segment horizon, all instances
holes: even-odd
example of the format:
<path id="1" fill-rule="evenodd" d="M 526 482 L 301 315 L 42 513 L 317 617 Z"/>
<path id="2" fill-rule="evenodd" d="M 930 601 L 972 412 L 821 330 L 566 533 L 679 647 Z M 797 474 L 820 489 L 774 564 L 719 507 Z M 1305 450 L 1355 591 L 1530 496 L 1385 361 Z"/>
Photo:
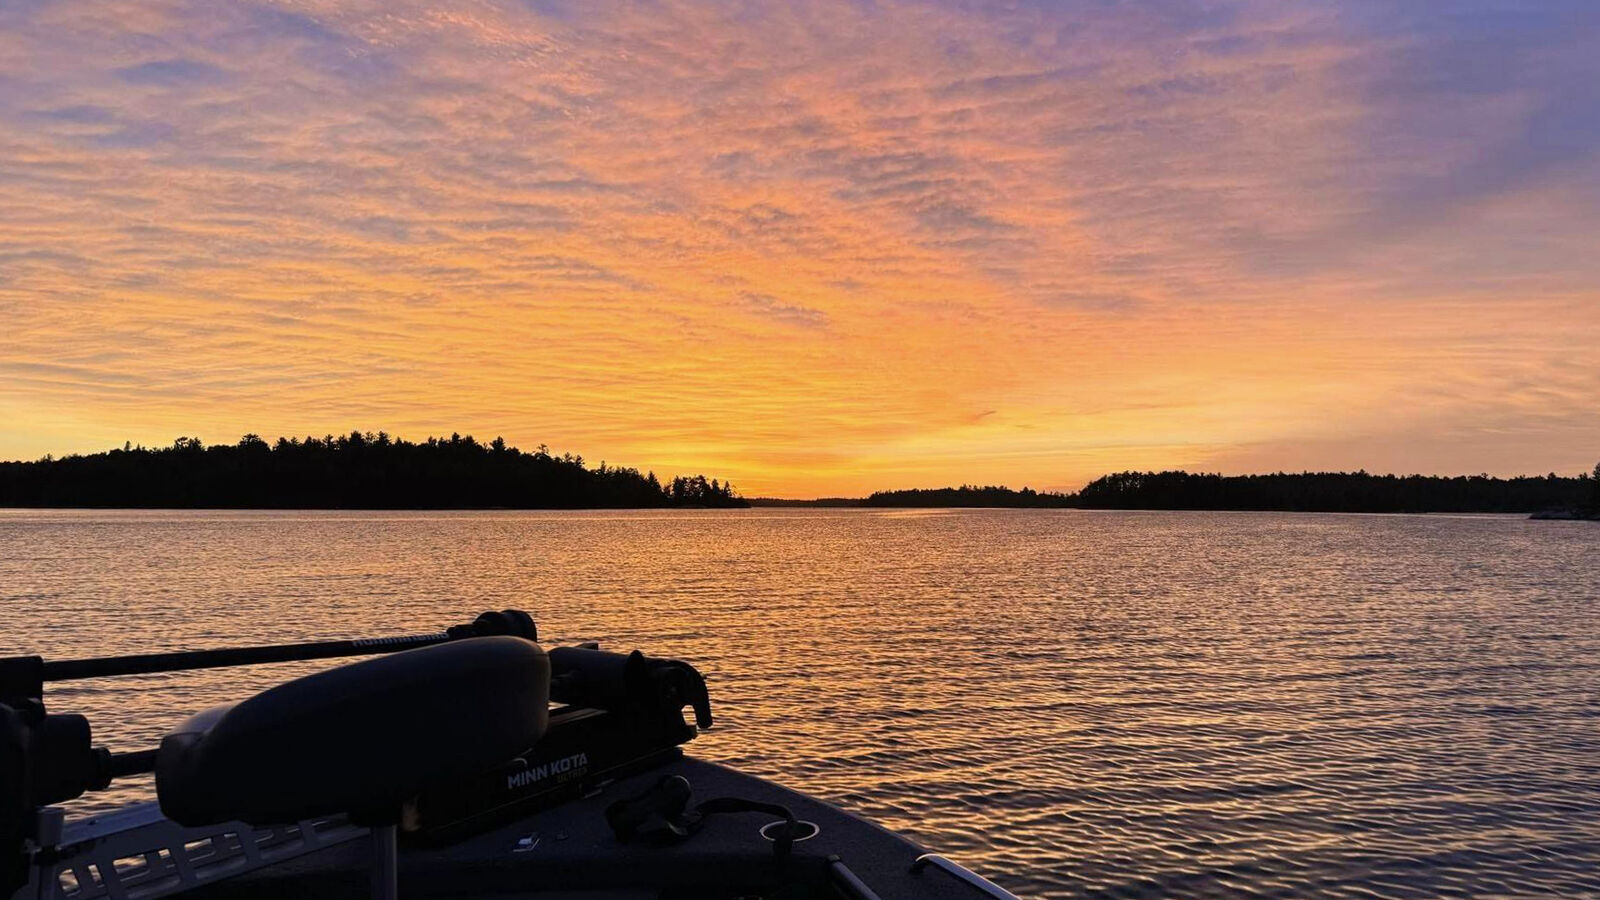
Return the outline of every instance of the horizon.
<path id="1" fill-rule="evenodd" d="M 1483 472 L 1421 472 L 1309 469 L 1280 469 L 1268 471 L 1238 471 L 1170 469 L 1111 469 L 1085 480 L 1076 487 L 1037 487 L 1026 483 L 1015 486 L 1001 481 L 969 479 L 943 484 L 934 483 L 872 488 L 857 495 L 824 494 L 802 497 L 751 493 L 714 471 L 693 467 L 680 471 L 661 472 L 622 461 L 603 459 L 593 463 L 586 455 L 571 448 L 554 448 L 540 442 L 529 449 L 505 440 L 505 449 L 530 454 L 542 450 L 557 458 L 569 455 L 593 469 L 601 465 L 631 469 L 667 480 L 677 477 L 701 476 L 722 481 L 740 497 L 752 501 L 810 502 L 832 500 L 862 500 L 874 494 L 967 489 L 1017 491 L 1032 490 L 1041 495 L 1075 496 L 1090 484 L 1107 476 L 1131 472 L 1161 474 L 1173 472 L 1229 478 L 1258 477 L 1278 475 L 1365 475 L 1377 478 L 1425 478 L 1448 479 L 1486 477 L 1504 480 L 1558 478 L 1583 480 L 1591 477 L 1591 471 L 1600 472 L 1600 461 L 1574 474 L 1560 472 L 1503 474 Z M 448 434 L 431 434 L 419 439 L 395 433 L 368 430 L 338 432 L 301 436 L 280 435 L 270 439 L 250 431 L 235 441 L 210 442 L 198 435 L 183 436 L 165 445 L 143 445 L 127 439 L 123 445 L 95 450 L 45 454 L 32 459 L 0 459 L 0 464 L 41 462 L 127 450 L 158 451 L 170 449 L 176 441 L 198 439 L 204 447 L 236 446 L 253 436 L 271 448 L 284 440 L 293 441 L 337 439 L 358 433 L 370 439 L 379 434 L 395 442 L 417 444 L 461 438 L 487 447 L 503 435 L 480 440 L 473 434 L 453 430 Z"/>
<path id="2" fill-rule="evenodd" d="M 498 434 L 519 447 L 546 443 L 646 471 L 717 474 L 751 497 L 817 498 L 985 479 L 1066 492 L 1112 470 L 1583 473 L 1600 450 L 1600 254 L 1599 4 L 1558 0 L 1514 8 L 1482 0 L 1388 7 L 1352 0 L 1146 4 L 710 3 L 322 3 L 67 2 L 0 6 L 0 318 L 0 458 L 29 459 L 207 434 L 340 434 L 339 422 L 385 420 L 400 432 Z"/>

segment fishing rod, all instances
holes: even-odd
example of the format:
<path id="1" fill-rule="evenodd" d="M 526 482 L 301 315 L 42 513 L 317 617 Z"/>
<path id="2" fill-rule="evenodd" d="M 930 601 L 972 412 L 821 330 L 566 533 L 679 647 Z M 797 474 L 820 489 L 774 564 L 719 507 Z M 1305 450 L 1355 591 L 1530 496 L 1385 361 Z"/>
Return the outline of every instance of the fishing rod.
<path id="1" fill-rule="evenodd" d="M 82 715 L 45 714 L 42 698 L 44 683 L 72 680 L 395 653 L 469 638 L 511 636 L 537 642 L 538 630 L 533 618 L 522 610 L 485 611 L 468 623 L 425 634 L 46 661 L 40 656 L 0 658 L 0 751 L 9 746 L 34 759 L 31 775 L 33 802 L 60 802 L 90 790 L 103 790 L 113 779 L 154 771 L 157 750 L 114 752 L 93 746 L 89 724 Z M 557 675 L 550 687 L 550 699 L 558 702 L 619 707 L 640 696 L 657 696 L 663 703 L 693 706 L 698 727 L 709 728 L 712 722 L 704 681 L 692 667 L 675 661 L 651 659 L 637 653 L 623 655 L 600 652 L 595 644 L 551 649 L 550 656 Z"/>
<path id="2" fill-rule="evenodd" d="M 23 883 L 34 860 L 59 843 L 62 814 L 51 806 L 110 786 L 112 780 L 161 770 L 171 777 L 157 792 L 185 815 L 203 817 L 216 801 L 233 817 L 278 815 L 283 796 L 297 803 L 371 787 L 371 760 L 384 760 L 391 780 L 416 771 L 438 775 L 439 785 L 415 800 L 433 831 L 442 833 L 508 804 L 543 802 L 566 784 L 538 773 L 555 766 L 614 767 L 676 747 L 713 723 L 705 680 L 695 668 L 681 661 L 602 651 L 594 644 L 540 650 L 534 620 L 522 611 L 486 611 L 471 622 L 425 634 L 46 661 L 41 655 L 0 658 L 0 893 Z M 198 742 L 190 732 L 168 734 L 189 739 L 157 748 L 118 753 L 94 744 L 89 720 L 80 714 L 47 712 L 43 689 L 48 682 L 395 653 L 391 660 L 357 663 L 293 681 L 232 708 L 254 710 L 231 724 L 234 732 L 255 728 L 267 746 L 360 748 L 361 777 L 336 778 L 324 770 L 321 779 L 254 792 L 240 772 L 258 772 L 257 741 Z M 456 734 L 495 725 L 503 735 L 523 727 L 534 750 L 489 769 L 471 755 L 476 743 L 433 747 L 417 740 L 418 717 L 447 724 L 436 734 Z M 355 724 L 299 714 L 318 691 L 333 690 L 360 711 Z M 489 638 L 480 646 L 449 649 L 435 645 Z M 693 726 L 681 716 L 685 706 L 694 709 Z M 230 724 L 227 712 L 207 729 Z M 546 735 L 548 716 L 559 717 Z"/>
<path id="3" fill-rule="evenodd" d="M 155 750 L 115 753 L 93 745 L 90 723 L 83 715 L 47 713 L 43 696 L 45 682 L 392 653 L 474 637 L 511 636 L 536 640 L 536 625 L 528 614 L 519 610 L 487 611 L 469 623 L 449 627 L 431 634 L 48 661 L 37 655 L 0 658 L 0 845 L 11 843 L 26 830 L 30 809 L 71 799 L 89 791 L 105 789 L 113 779 L 153 771 L 157 754 Z"/>
<path id="4" fill-rule="evenodd" d="M 482 613 L 472 622 L 428 634 L 232 648 L 226 648 L 49 661 L 35 655 L 0 659 L 0 700 L 41 697 L 43 683 L 48 682 L 347 657 L 380 654 L 419 648 L 464 638 L 506 635 L 537 641 L 537 626 L 527 613 L 516 609 Z"/>

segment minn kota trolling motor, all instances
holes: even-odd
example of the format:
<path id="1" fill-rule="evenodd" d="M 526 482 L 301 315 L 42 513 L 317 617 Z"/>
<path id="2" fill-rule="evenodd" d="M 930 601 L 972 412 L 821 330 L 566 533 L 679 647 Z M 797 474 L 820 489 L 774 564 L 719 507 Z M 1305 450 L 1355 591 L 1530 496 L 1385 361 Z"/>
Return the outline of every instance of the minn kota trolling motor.
<path id="1" fill-rule="evenodd" d="M 52 806 L 107 787 L 115 778 L 154 772 L 161 812 L 180 826 L 203 826 L 238 820 L 258 827 L 341 813 L 373 830 L 373 893 L 380 897 L 395 897 L 398 831 L 411 843 L 449 842 L 580 795 L 592 785 L 681 756 L 679 746 L 713 723 L 705 681 L 684 662 L 600 651 L 594 644 L 542 650 L 534 621 L 524 612 L 505 609 L 435 634 L 56 661 L 29 656 L 0 659 L 0 897 L 26 885 L 34 868 L 56 863 L 64 815 Z M 46 712 L 42 693 L 45 682 L 378 654 L 384 655 L 289 681 L 248 699 L 197 713 L 164 737 L 158 749 L 116 753 L 94 745 L 85 716 Z M 694 725 L 684 720 L 684 707 L 693 708 Z"/>

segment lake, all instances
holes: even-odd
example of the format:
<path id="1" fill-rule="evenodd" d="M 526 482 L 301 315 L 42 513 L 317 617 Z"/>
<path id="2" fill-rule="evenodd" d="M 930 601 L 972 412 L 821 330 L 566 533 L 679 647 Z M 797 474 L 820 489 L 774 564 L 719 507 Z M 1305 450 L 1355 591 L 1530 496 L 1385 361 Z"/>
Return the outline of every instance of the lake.
<path id="1" fill-rule="evenodd" d="M 244 512 L 0 511 L 0 596 L 6 653 L 40 652 L 48 658 L 433 631 L 489 608 L 520 607 L 534 614 L 546 644 L 584 640 L 692 661 L 706 673 L 720 724 L 688 749 L 828 799 L 904 832 L 1023 895 L 1044 897 L 1600 895 L 1600 525 L 1515 518 L 1244 513 L 758 509 L 697 512 Z M 247 695 L 324 662 L 74 683 L 46 691 L 52 711 L 88 713 L 100 740 L 118 750 L 144 749 L 187 712 Z M 145 781 L 76 806 L 87 810 L 151 794 Z"/>

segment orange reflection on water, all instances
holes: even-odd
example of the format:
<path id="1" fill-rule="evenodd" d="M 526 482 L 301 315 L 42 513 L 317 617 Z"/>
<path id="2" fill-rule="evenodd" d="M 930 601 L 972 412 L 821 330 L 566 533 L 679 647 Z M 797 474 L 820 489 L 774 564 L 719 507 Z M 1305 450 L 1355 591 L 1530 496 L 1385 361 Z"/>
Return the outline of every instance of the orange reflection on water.
<path id="1" fill-rule="evenodd" d="M 746 510 L 714 512 L 498 513 L 0 512 L 0 609 L 11 623 L 8 652 L 42 652 L 49 658 L 424 631 L 509 605 L 532 611 L 548 644 L 583 640 L 690 660 L 707 674 L 719 724 L 688 749 L 836 801 L 958 858 L 1025 896 L 1227 892 L 1396 898 L 1453 891 L 1582 894 L 1593 885 L 1600 792 L 1585 765 L 1600 749 L 1592 713 L 1600 638 L 1600 571 L 1584 524 L 1481 517 L 1035 511 Z M 117 750 L 147 748 L 185 714 L 265 688 L 315 664 L 72 683 L 48 692 L 52 710 L 88 713 L 99 738 Z M 95 799 L 99 804 L 142 796 L 138 786 Z"/>

